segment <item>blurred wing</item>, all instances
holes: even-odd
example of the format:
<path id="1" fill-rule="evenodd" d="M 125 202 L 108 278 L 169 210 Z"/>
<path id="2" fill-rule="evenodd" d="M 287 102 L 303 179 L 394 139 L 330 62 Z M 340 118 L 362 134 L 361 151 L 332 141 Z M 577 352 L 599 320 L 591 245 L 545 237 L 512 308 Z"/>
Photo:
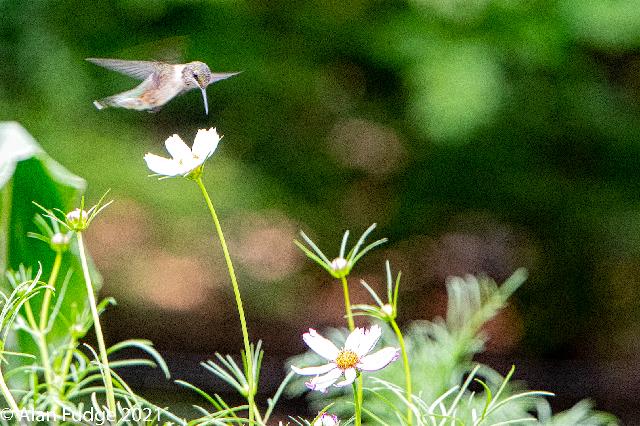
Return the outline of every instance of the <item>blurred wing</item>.
<path id="1" fill-rule="evenodd" d="M 226 79 L 241 73 L 242 72 L 231 72 L 229 73 L 211 73 L 211 80 L 210 84 L 214 83 L 218 81 Z"/>
<path id="2" fill-rule="evenodd" d="M 128 58 L 147 58 L 147 60 L 173 64 L 188 62 L 185 57 L 184 53 L 189 45 L 189 37 L 183 35 L 169 37 L 131 46 L 113 53 L 113 56 Z"/>
<path id="3" fill-rule="evenodd" d="M 144 80 L 160 69 L 162 64 L 158 62 L 146 61 L 134 61 L 114 59 L 86 58 L 87 61 L 103 67 L 129 76 L 137 79 Z"/>

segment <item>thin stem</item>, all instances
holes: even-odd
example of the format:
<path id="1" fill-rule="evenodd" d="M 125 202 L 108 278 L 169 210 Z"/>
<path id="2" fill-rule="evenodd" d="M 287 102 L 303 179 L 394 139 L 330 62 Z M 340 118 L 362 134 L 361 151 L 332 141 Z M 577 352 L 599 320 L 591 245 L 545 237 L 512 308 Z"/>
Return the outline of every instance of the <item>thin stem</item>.
<path id="1" fill-rule="evenodd" d="M 75 348 L 77 344 L 77 340 L 75 332 L 71 332 L 71 339 L 65 353 L 65 355 L 60 366 L 60 373 L 56 379 L 60 381 L 56 384 L 59 390 L 61 397 L 64 395 L 66 382 L 66 378 L 69 372 L 73 358 L 73 353 Z M 57 413 L 60 407 L 56 406 L 54 411 Z"/>
<path id="2" fill-rule="evenodd" d="M 361 403 L 359 397 L 361 386 L 360 387 L 361 375 L 358 382 L 353 382 L 352 386 L 354 394 L 354 407 L 355 415 L 354 426 L 361 426 L 362 422 L 361 415 Z"/>
<path id="3" fill-rule="evenodd" d="M 7 386 L 3 374 L 0 368 L 0 391 L 4 397 L 7 403 L 13 412 L 16 418 L 20 418 L 20 410 L 8 387 Z"/>
<path id="4" fill-rule="evenodd" d="M 65 392 L 66 377 L 69 371 L 73 357 L 73 352 L 77 344 L 75 332 L 71 332 L 71 340 L 67 349 L 60 368 L 60 373 L 56 379 L 56 386 L 58 389 L 59 394 L 62 400 Z M 56 404 L 54 408 L 54 413 L 59 415 L 60 409 L 60 405 Z"/>
<path id="5" fill-rule="evenodd" d="M 49 308 L 50 303 L 52 295 L 52 289 L 55 288 L 55 284 L 60 269 L 62 258 L 62 252 L 57 251 L 50 277 L 48 283 L 48 288 L 45 289 L 43 300 L 41 307 L 39 322 L 39 328 L 42 333 L 47 328 Z"/>
<path id="6" fill-rule="evenodd" d="M 360 426 L 362 421 L 361 417 L 363 394 L 363 382 L 362 375 L 359 375 L 357 381 L 353 383 L 354 397 L 355 421 L 355 426 Z M 343 276 L 341 279 L 344 295 L 345 309 L 349 330 L 352 332 L 355 328 L 350 301 L 348 283 L 347 279 Z"/>
<path id="7" fill-rule="evenodd" d="M 361 373 L 357 380 L 356 396 L 357 402 L 356 418 L 355 425 L 360 426 L 362 421 L 362 417 L 363 395 L 363 378 Z"/>
<path id="8" fill-rule="evenodd" d="M 350 331 L 353 331 L 355 328 L 350 301 L 348 283 L 346 277 L 342 277 L 341 280 L 344 294 L 345 310 L 347 318 L 348 327 Z"/>
<path id="9" fill-rule="evenodd" d="M 53 373 L 51 367 L 46 339 L 45 335 L 40 331 L 35 319 L 29 300 L 27 300 L 24 305 L 28 323 L 32 331 L 33 336 L 38 348 L 44 371 L 45 383 L 49 394 L 52 395 L 53 390 L 52 386 L 53 378 Z"/>
<path id="10" fill-rule="evenodd" d="M 99 316 L 90 275 L 85 253 L 83 241 L 82 232 L 77 232 L 77 238 L 82 267 L 87 290 L 88 298 L 93 318 L 94 326 L 98 343 L 99 353 L 102 365 L 103 375 L 106 390 L 107 404 L 109 410 L 114 417 L 117 416 L 116 405 L 111 373 L 109 366 L 107 353 L 101 326 L 99 320 Z"/>
<path id="11" fill-rule="evenodd" d="M 201 177 L 194 179 L 201 190 L 206 202 L 213 220 L 222 248 L 232 284 L 234 294 L 240 319 L 244 343 L 247 366 L 247 379 L 249 389 L 247 395 L 249 418 L 249 423 L 253 422 L 255 406 L 254 395 L 255 392 L 253 380 L 253 359 L 248 333 L 244 310 L 239 288 L 236 277 L 235 272 L 229 253 L 224 235 L 217 215 L 210 197 L 202 181 Z"/>
<path id="12" fill-rule="evenodd" d="M 401 331 L 396 323 L 395 319 L 391 319 L 390 323 L 395 333 L 400 346 L 403 362 L 405 377 L 405 385 L 407 404 L 407 424 L 411 426 L 413 421 L 412 417 L 413 413 L 412 408 L 412 385 L 410 367 L 407 353 L 403 336 Z"/>
<path id="13" fill-rule="evenodd" d="M 47 323 L 48 308 L 50 303 L 52 291 L 54 285 L 61 265 L 62 255 L 58 250 L 55 258 L 48 284 L 50 288 L 46 288 L 42 304 L 40 316 L 40 324 L 37 326 L 29 301 L 26 302 L 25 307 L 27 318 L 34 333 L 36 338 L 36 342 L 42 359 L 45 381 L 48 393 L 52 396 L 53 388 L 53 373 L 49 356 L 45 331 Z"/>

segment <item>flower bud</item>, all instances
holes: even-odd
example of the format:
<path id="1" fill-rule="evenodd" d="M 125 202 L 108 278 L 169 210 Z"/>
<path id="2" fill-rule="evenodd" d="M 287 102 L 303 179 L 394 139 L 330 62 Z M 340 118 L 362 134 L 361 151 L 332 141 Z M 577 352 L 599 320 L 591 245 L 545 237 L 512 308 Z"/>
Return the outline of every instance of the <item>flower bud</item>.
<path id="1" fill-rule="evenodd" d="M 71 233 L 55 233 L 51 238 L 51 242 L 50 244 L 53 250 L 59 252 L 64 251 L 67 249 L 71 239 Z"/>
<path id="2" fill-rule="evenodd" d="M 343 277 L 349 274 L 349 262 L 345 259 L 342 257 L 336 257 L 331 263 L 331 267 L 335 274 L 339 277 Z"/>
<path id="3" fill-rule="evenodd" d="M 393 306 L 392 306 L 389 304 L 384 304 L 381 308 L 381 309 L 388 317 L 392 317 L 394 312 Z"/>
<path id="4" fill-rule="evenodd" d="M 81 231 L 87 227 L 89 218 L 88 214 L 85 210 L 81 210 L 77 208 L 67 214 L 66 217 L 67 223 L 71 229 Z"/>

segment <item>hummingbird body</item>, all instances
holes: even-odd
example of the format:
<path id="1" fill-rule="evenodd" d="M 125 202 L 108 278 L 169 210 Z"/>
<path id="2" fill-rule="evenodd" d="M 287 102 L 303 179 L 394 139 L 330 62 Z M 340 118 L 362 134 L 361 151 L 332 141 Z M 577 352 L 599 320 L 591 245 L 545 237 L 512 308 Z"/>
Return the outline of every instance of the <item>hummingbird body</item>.
<path id="1" fill-rule="evenodd" d="M 208 115 L 208 104 L 206 94 L 206 87 L 213 82 L 228 78 L 239 73 L 212 73 L 205 63 L 196 61 L 185 64 L 172 64 L 161 62 L 120 60 L 116 59 L 107 59 L 87 58 L 87 61 L 144 81 L 141 84 L 130 90 L 99 100 L 94 101 L 94 105 L 100 110 L 109 107 L 118 107 L 137 110 L 146 110 L 150 112 L 158 111 L 161 107 L 176 96 L 196 88 L 201 90 L 205 106 L 205 111 Z"/>

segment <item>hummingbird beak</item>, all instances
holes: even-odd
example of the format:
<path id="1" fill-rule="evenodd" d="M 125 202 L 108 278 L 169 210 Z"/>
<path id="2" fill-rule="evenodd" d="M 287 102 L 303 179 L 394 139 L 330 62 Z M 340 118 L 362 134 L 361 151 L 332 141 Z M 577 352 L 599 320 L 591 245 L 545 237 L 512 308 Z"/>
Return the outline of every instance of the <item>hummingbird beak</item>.
<path id="1" fill-rule="evenodd" d="M 206 87 L 202 87 L 201 90 L 203 98 L 205 110 L 206 115 L 208 115 L 208 103 L 206 91 Z"/>

